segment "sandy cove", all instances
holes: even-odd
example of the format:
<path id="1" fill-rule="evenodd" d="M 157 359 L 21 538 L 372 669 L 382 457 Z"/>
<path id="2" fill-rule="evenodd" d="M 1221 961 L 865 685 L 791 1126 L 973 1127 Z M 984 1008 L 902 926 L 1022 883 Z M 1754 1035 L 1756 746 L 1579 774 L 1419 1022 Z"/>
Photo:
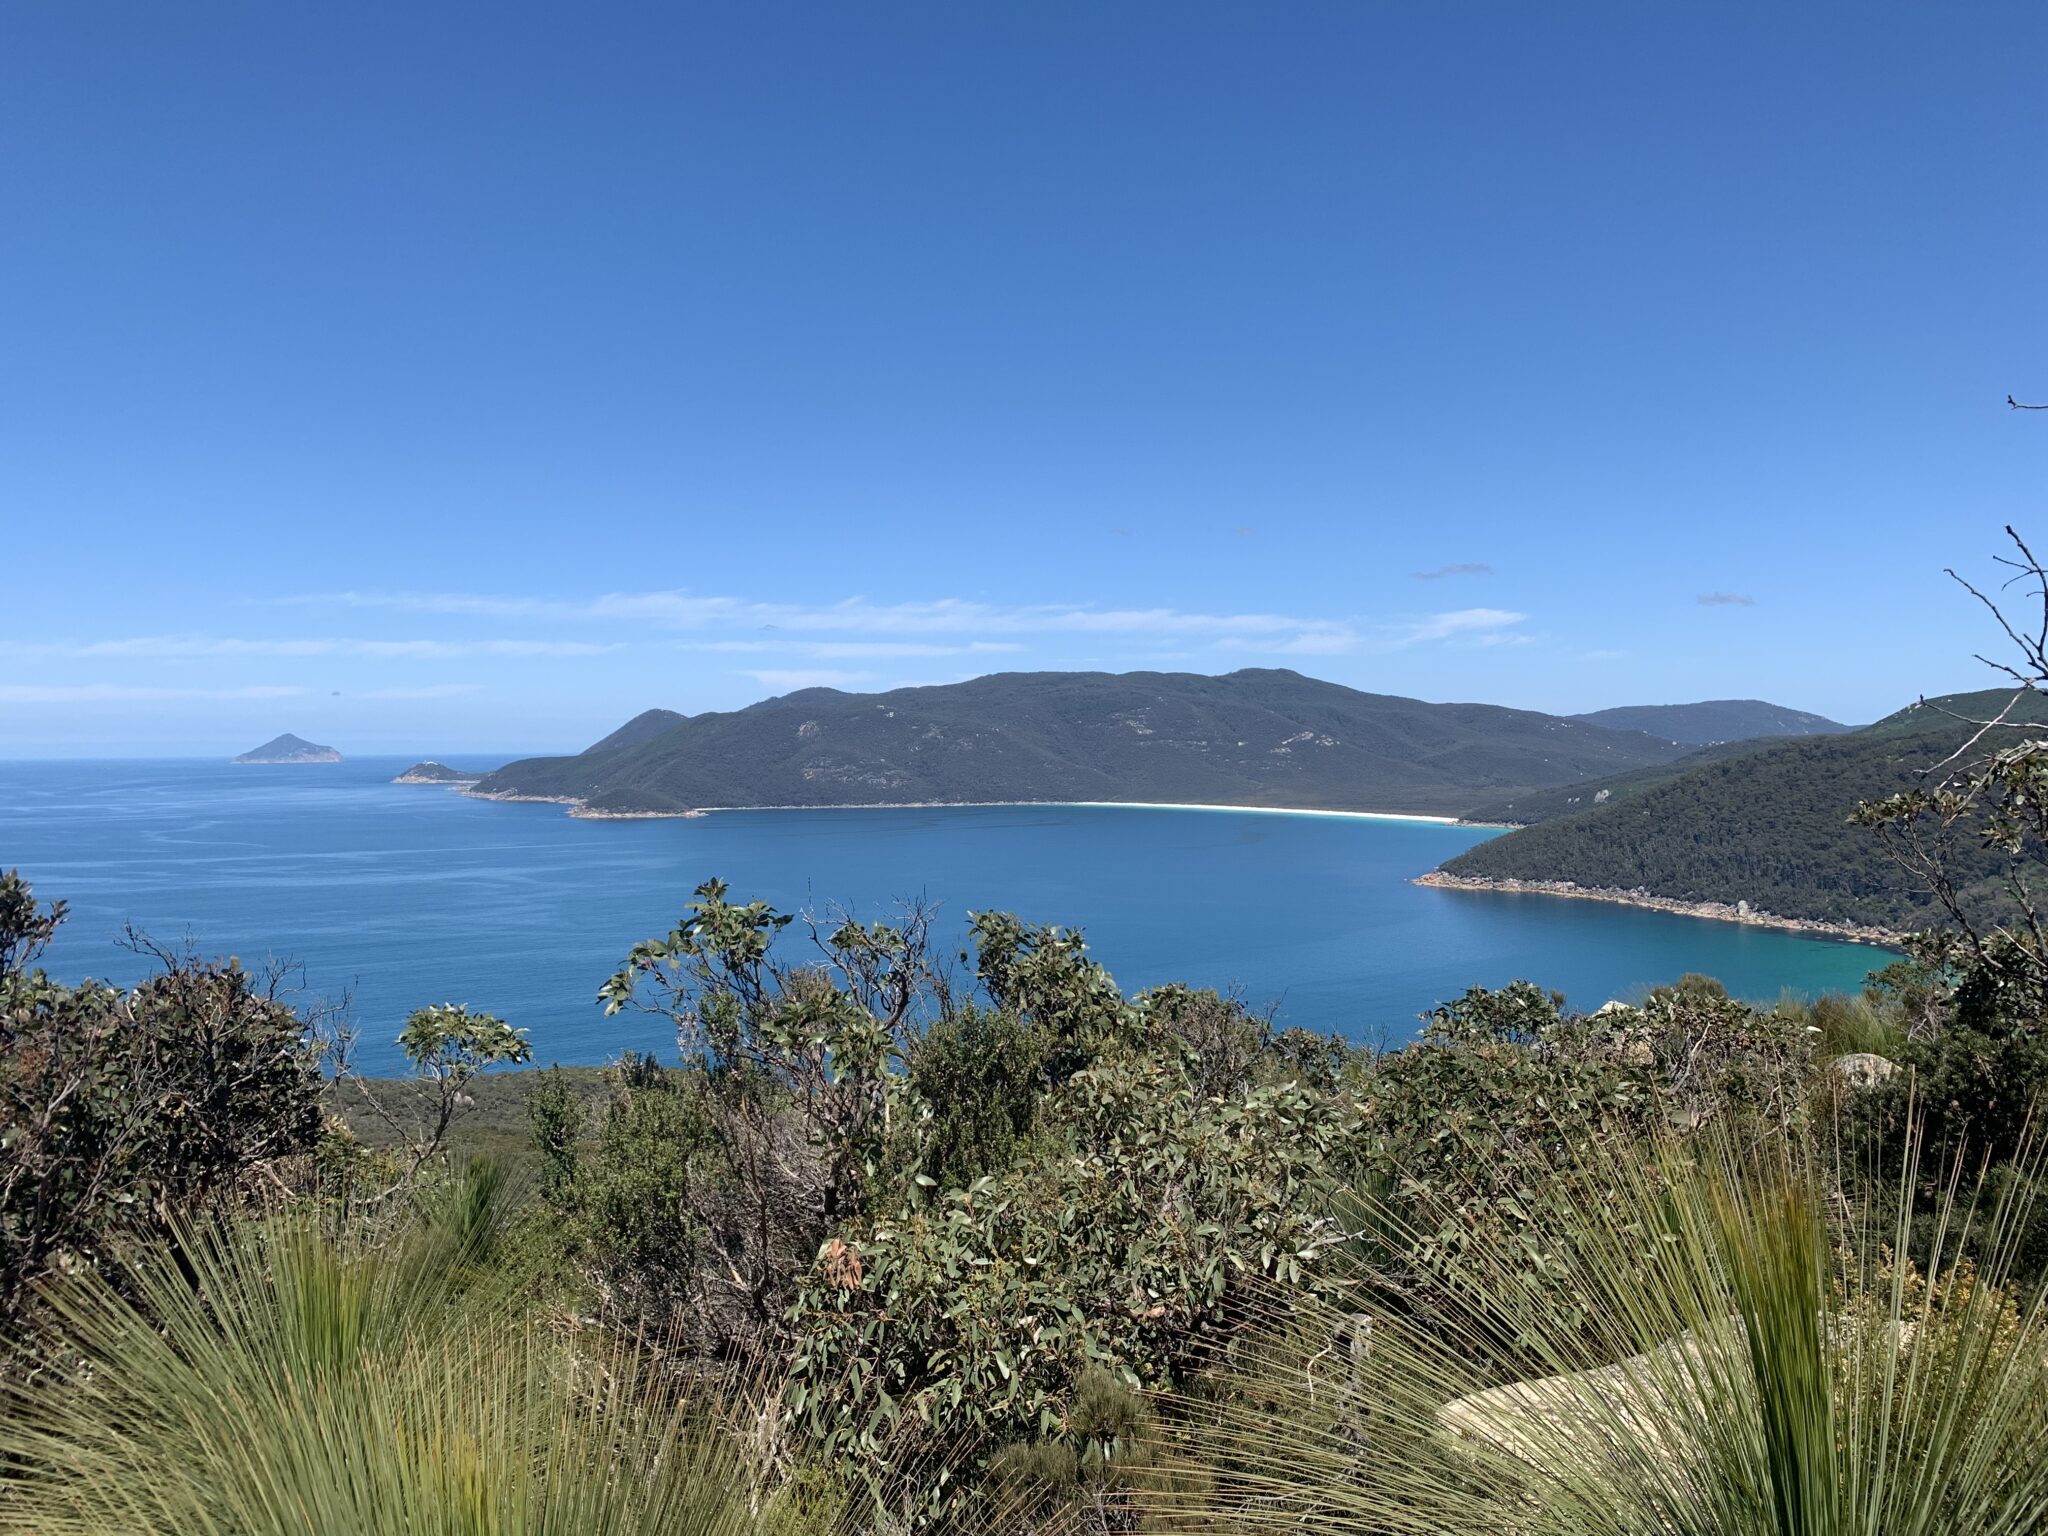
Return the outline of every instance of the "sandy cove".
<path id="1" fill-rule="evenodd" d="M 818 812 L 887 809 L 1040 807 L 1045 808 L 1112 808 L 1254 813 L 1402 822 L 1449 826 L 1482 824 L 1464 822 L 1458 817 L 1413 813 L 1191 803 L 1139 802 L 998 801 L 990 802 L 942 801 L 873 803 L 829 806 L 799 805 L 712 806 L 672 811 L 621 811 L 590 807 L 578 797 L 462 790 L 467 797 L 509 803 L 537 803 L 566 805 L 571 816 L 583 819 L 625 820 L 693 818 L 721 812 L 750 811 L 801 811 Z"/>

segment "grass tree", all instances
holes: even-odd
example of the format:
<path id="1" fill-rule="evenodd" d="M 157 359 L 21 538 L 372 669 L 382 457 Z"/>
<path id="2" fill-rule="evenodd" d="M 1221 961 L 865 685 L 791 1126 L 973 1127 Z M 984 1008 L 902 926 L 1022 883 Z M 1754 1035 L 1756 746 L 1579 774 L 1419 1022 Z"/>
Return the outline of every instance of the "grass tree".
<path id="1" fill-rule="evenodd" d="M 606 1536 L 610 1533 L 753 1533 L 801 1528 L 791 1499 L 765 1495 L 745 1434 L 715 1406 L 661 1375 L 651 1355 L 587 1344 L 511 1302 L 492 1252 L 502 1203 L 493 1184 L 461 1183 L 407 1232 L 372 1247 L 339 1239 L 303 1217 L 198 1229 L 141 1253 L 116 1275 L 88 1274 L 51 1292 L 54 1365 L 37 1379 L 0 1384 L 0 1530 L 50 1535 L 152 1531 L 270 1536 L 403 1532 L 410 1536 Z"/>
<path id="2" fill-rule="evenodd" d="M 1542 1263 L 1532 1266 L 1526 1242 L 1464 1250 L 1420 1302 L 1363 1282 L 1348 1303 L 1298 1313 L 1290 1330 L 1245 1343 L 1229 1390 L 1179 1405 L 1186 1474 L 1153 1512 L 1161 1529 L 1532 1536 L 2015 1536 L 2048 1528 L 2048 1318 L 2012 1272 L 2028 1180 L 2006 1181 L 1995 1199 L 1952 1179 L 1936 1224 L 1914 1221 L 1913 1172 L 1874 1203 L 1851 1203 L 1822 1153 L 1798 1145 L 1736 1148 L 1724 1142 L 1638 1157 L 1601 1153 L 1568 1175 L 1572 1229 L 1545 1234 Z M 1389 1226 L 1417 1219 L 1413 1209 L 1381 1213 Z"/>

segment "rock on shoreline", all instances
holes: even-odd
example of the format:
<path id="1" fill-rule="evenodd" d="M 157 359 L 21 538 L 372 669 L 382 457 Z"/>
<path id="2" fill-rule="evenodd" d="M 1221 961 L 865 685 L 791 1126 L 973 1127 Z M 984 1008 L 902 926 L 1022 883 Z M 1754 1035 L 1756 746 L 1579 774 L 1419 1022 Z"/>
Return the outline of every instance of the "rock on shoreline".
<path id="1" fill-rule="evenodd" d="M 1752 909 L 1747 902 L 1688 901 L 1659 896 L 1641 888 L 1585 887 L 1570 881 L 1457 876 L 1438 869 L 1416 878 L 1413 883 L 1431 888 L 1549 895 L 1606 902 L 1717 920 L 1748 924 L 1885 947 L 1897 947 L 1904 941 L 1903 933 L 1880 927 L 1839 921 L 1785 917 Z"/>
<path id="2" fill-rule="evenodd" d="M 576 819 L 603 820 L 685 819 L 704 817 L 708 812 L 700 809 L 684 809 L 669 811 L 617 811 L 590 807 L 579 797 L 562 795 L 525 794 L 508 791 L 480 791 L 472 787 L 464 787 L 461 791 L 466 797 L 502 803 L 555 804 L 568 807 L 568 814 Z M 470 780 L 470 785 L 480 781 Z"/>

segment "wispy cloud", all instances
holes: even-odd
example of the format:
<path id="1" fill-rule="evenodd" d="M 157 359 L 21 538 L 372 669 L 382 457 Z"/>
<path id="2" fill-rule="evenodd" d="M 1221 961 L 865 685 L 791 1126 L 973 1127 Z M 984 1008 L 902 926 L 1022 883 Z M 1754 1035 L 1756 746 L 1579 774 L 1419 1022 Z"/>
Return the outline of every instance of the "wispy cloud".
<path id="1" fill-rule="evenodd" d="M 349 638 L 242 638 L 193 635 L 159 635 L 76 642 L 0 642 L 0 654 L 131 659 L 360 657 L 374 659 L 446 659 L 483 656 L 498 657 L 587 656 L 618 649 L 615 643 L 552 639 L 384 640 Z"/>
<path id="2" fill-rule="evenodd" d="M 1241 637 L 1227 636 L 1215 642 L 1218 648 L 1242 652 L 1249 651 L 1270 655 L 1333 655 L 1347 653 L 1358 648 L 1362 637 L 1347 628 L 1325 631 L 1311 631 L 1280 639 L 1249 639 Z M 1168 653 L 1184 655 L 1190 653 Z"/>
<path id="3" fill-rule="evenodd" d="M 167 687 L 143 687 L 112 684 L 46 685 L 0 684 L 0 704 L 136 703 L 280 699 L 305 696 L 310 690 L 300 686 L 255 686 L 215 689 Z"/>
<path id="4" fill-rule="evenodd" d="M 1710 592 L 1697 595 L 1696 602 L 1701 606 L 1726 606 L 1747 607 L 1754 606 L 1754 598 L 1748 595 L 1724 592 Z"/>
<path id="5" fill-rule="evenodd" d="M 1482 563 L 1452 563 L 1431 570 L 1411 572 L 1412 580 L 1433 581 L 1457 576 L 1474 575 L 1492 575 L 1492 566 Z"/>
<path id="6" fill-rule="evenodd" d="M 768 640 L 733 640 L 681 643 L 685 649 L 721 653 L 758 654 L 762 653 L 793 654 L 824 660 L 1014 654 L 1025 648 L 1019 643 L 979 641 L 959 644 L 875 641 L 828 642 L 772 639 Z"/>
<path id="7" fill-rule="evenodd" d="M 742 675 L 750 677 L 762 686 L 777 692 L 790 692 L 813 687 L 847 687 L 879 680 L 879 675 L 873 672 L 826 669 L 809 670 L 797 669 L 746 670 Z"/>
<path id="8" fill-rule="evenodd" d="M 1357 637 L 1351 625 L 1342 621 L 1262 612 L 1207 613 L 1165 608 L 1110 608 L 1063 604 L 1001 605 L 955 598 L 881 604 L 859 596 L 825 605 L 784 604 L 676 591 L 609 594 L 586 600 L 492 596 L 480 594 L 352 591 L 274 599 L 279 602 L 481 617 L 644 624 L 673 630 L 784 631 L 797 635 L 939 636 L 1091 635 L 1232 638 L 1290 643 L 1310 637 Z"/>
<path id="9" fill-rule="evenodd" d="M 1492 645 L 1526 643 L 1529 637 L 1512 631 L 1526 620 L 1526 615 L 1512 611 L 1482 607 L 1438 613 L 1406 624 L 1397 631 L 1395 644 L 1405 646 L 1435 642 L 1452 642 L 1475 645 Z"/>

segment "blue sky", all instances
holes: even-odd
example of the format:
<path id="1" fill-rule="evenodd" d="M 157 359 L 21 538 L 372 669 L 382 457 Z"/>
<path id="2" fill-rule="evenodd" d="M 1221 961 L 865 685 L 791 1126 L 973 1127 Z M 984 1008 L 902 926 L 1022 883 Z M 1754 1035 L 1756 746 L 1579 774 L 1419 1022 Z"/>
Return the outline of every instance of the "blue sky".
<path id="1" fill-rule="evenodd" d="M 2004 394 L 2048 398 L 2042 270 L 2048 173 L 2048 14 L 2038 7 L 1173 4 L 10 6 L 0 24 L 0 585 L 0 756 L 232 752 L 285 728 L 358 752 L 475 753 L 579 746 L 642 707 L 727 708 L 813 681 L 866 689 L 1008 669 L 1287 666 L 1368 689 L 1560 710 L 1752 694 L 1858 721 L 1983 675 L 1968 657 L 1992 639 L 1940 568 L 1986 569 L 2006 521 L 2043 530 L 2048 416 L 2006 411 Z"/>

